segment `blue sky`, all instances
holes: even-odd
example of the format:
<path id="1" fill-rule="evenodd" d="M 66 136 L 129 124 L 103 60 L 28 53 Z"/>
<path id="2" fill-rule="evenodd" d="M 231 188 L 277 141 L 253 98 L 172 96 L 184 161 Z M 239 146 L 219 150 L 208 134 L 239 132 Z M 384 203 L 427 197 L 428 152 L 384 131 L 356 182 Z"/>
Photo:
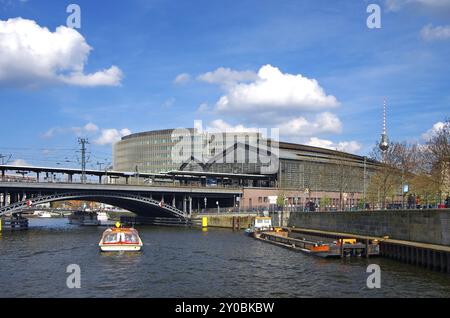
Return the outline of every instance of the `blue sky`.
<path id="1" fill-rule="evenodd" d="M 98 161 L 110 161 L 111 142 L 130 132 L 179 127 L 192 127 L 196 119 L 203 120 L 203 127 L 233 129 L 258 127 L 265 128 L 280 127 L 281 140 L 338 148 L 366 155 L 380 137 L 383 99 L 388 101 L 388 130 L 391 140 L 418 140 L 437 123 L 450 116 L 450 0 L 327 1 L 321 0 L 165 1 L 161 0 L 101 1 L 73 1 L 81 7 L 81 29 L 56 32 L 57 27 L 66 25 L 66 7 L 72 2 L 36 0 L 0 0 L 0 99 L 2 115 L 0 154 L 12 154 L 12 159 L 40 165 L 76 165 L 77 137 L 84 136 L 90 139 L 91 167 Z M 368 29 L 366 8 L 372 2 L 381 6 L 381 29 Z M 5 34 L 20 34 L 24 48 L 19 54 Z M 32 27 L 23 21 L 35 22 Z"/>

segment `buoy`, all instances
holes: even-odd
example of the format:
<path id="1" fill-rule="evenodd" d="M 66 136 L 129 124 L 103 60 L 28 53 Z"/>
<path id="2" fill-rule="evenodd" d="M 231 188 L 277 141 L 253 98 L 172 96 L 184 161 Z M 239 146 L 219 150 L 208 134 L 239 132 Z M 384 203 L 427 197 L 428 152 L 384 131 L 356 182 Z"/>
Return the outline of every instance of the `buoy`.
<path id="1" fill-rule="evenodd" d="M 116 222 L 115 224 L 116 228 L 120 228 L 121 225 L 120 222 Z"/>
<path id="2" fill-rule="evenodd" d="M 208 219 L 207 217 L 203 217 L 202 220 L 202 227 L 205 228 L 208 226 Z"/>

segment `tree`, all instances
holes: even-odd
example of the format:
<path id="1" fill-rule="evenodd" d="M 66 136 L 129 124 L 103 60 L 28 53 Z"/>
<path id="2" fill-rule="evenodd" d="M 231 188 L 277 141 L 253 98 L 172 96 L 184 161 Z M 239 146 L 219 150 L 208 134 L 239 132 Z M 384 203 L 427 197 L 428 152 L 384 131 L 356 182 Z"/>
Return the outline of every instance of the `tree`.
<path id="1" fill-rule="evenodd" d="M 437 194 L 441 203 L 444 195 L 448 195 L 450 191 L 450 119 L 446 119 L 440 129 L 437 129 L 422 148 L 422 161 L 420 173 L 429 177 L 425 179 L 427 182 L 424 186 Z"/>
<path id="2" fill-rule="evenodd" d="M 402 161 L 399 154 L 404 153 L 403 146 L 399 143 L 393 143 L 391 142 L 388 149 L 384 152 L 376 145 L 373 149 L 370 155 L 371 159 L 380 162 L 379 167 L 370 180 L 368 188 L 368 196 L 372 202 L 377 201 L 379 204 L 381 199 L 381 208 L 385 209 L 388 198 L 391 198 L 392 202 L 397 195 L 402 182 L 401 163 Z"/>

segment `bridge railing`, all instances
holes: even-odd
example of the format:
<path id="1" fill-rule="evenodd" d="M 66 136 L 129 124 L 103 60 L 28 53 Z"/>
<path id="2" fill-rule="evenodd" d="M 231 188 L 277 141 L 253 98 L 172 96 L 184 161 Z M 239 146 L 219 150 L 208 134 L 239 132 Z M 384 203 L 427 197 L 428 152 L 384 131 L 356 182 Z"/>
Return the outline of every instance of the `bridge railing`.
<path id="1" fill-rule="evenodd" d="M 213 189 L 217 188 L 224 189 L 239 190 L 243 188 L 241 186 L 227 185 L 217 185 L 213 186 L 198 184 L 183 184 L 168 182 L 158 182 L 146 183 L 142 182 L 116 183 L 102 183 L 90 181 L 82 183 L 83 182 L 75 181 L 71 182 L 67 181 L 43 181 L 31 180 L 1 179 L 0 177 L 0 183 L 20 183 L 43 184 L 56 184 L 69 185 L 80 184 L 96 185 L 113 186 L 130 186 L 154 187 L 161 187 L 184 188 L 204 188 Z"/>

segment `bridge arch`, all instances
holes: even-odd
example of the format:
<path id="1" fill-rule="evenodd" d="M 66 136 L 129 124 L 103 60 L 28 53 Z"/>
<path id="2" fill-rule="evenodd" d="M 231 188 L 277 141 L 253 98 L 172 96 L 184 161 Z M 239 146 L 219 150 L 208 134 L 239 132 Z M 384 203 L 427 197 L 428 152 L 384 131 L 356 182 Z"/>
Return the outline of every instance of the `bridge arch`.
<path id="1" fill-rule="evenodd" d="M 28 200 L 33 205 L 59 201 L 76 200 L 82 200 L 98 202 L 113 205 L 130 211 L 140 216 L 169 217 L 184 219 L 190 218 L 189 217 L 188 213 L 171 206 L 150 198 L 130 193 L 104 192 L 87 193 L 85 192 L 72 192 L 68 193 L 57 193 L 49 195 L 45 195 L 29 198 L 25 201 L 17 202 L 4 207 L 0 209 L 0 216 L 9 213 L 14 214 L 22 212 L 26 210 Z"/>

